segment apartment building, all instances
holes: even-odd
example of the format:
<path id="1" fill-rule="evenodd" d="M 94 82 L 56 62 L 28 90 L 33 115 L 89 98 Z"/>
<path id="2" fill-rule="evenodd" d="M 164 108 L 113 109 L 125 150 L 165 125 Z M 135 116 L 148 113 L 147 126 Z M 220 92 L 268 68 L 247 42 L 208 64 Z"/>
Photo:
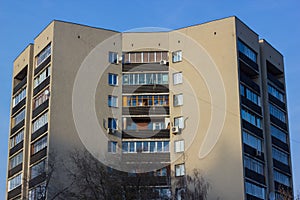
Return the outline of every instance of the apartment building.
<path id="1" fill-rule="evenodd" d="M 76 149 L 86 149 L 100 161 L 112 168 L 131 174 L 159 171 L 162 178 L 155 186 L 159 198 L 175 198 L 180 199 L 185 187 L 177 187 L 176 180 L 181 179 L 198 169 L 209 184 L 208 199 L 280 199 L 279 191 L 281 187 L 292 192 L 293 188 L 286 93 L 283 57 L 277 50 L 236 17 L 230 17 L 175 30 L 161 32 L 120 32 L 53 20 L 15 60 L 13 66 L 11 116 L 9 138 L 7 182 L 7 199 L 39 199 L 40 193 L 48 199 L 51 195 L 45 186 L 46 172 L 53 152 L 61 159 L 68 158 L 68 153 Z M 66 171 L 60 170 L 58 178 L 50 184 L 58 184 L 64 182 Z"/>

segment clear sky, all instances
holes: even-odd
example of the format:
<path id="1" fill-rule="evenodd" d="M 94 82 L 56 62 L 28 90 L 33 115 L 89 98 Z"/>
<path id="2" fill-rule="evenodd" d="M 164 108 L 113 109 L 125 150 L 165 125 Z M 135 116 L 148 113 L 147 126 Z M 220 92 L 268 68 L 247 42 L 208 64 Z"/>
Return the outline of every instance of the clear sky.
<path id="1" fill-rule="evenodd" d="M 299 102 L 300 96 L 298 89 L 300 71 L 299 64 L 300 53 L 299 49 L 300 45 L 300 0 L 250 0 L 246 1 L 228 0 L 224 1 L 214 0 L 207 1 L 195 0 L 130 0 L 124 1 L 113 0 L 84 1 L 68 0 L 10 1 L 0 0 L 0 21 L 1 25 L 0 38 L 0 153 L 0 199 L 4 199 L 5 193 L 5 183 L 7 163 L 7 147 L 9 124 L 9 111 L 11 91 L 11 86 L 12 64 L 17 55 L 29 44 L 48 23 L 54 19 L 63 20 L 98 27 L 120 31 L 141 27 L 160 27 L 174 29 L 190 25 L 197 24 L 220 18 L 236 15 L 258 34 L 269 42 L 284 55 L 285 59 L 286 76 L 288 96 L 289 119 L 291 136 L 293 169 L 295 190 L 300 190 L 300 160 L 299 156 L 300 148 L 300 106 Z"/>

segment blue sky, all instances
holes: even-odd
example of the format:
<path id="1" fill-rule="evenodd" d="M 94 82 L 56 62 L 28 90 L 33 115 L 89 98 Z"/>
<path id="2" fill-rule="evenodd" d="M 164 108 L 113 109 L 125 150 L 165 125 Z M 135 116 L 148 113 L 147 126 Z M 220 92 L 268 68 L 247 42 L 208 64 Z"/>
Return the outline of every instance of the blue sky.
<path id="1" fill-rule="evenodd" d="M 139 0 L 115 1 L 79 1 L 70 0 L 10 1 L 0 0 L 0 21 L 2 25 L 0 33 L 0 142 L 0 199 L 4 199 L 5 193 L 5 185 L 7 153 L 7 147 L 9 124 L 9 110 L 11 90 L 11 86 L 12 64 L 17 55 L 25 48 L 50 21 L 57 19 L 120 31 L 141 27 L 161 27 L 174 29 L 190 25 L 197 24 L 212 20 L 229 16 L 236 15 L 258 34 L 269 42 L 283 54 L 285 58 L 286 76 L 288 95 L 289 118 L 291 135 L 293 169 L 295 190 L 300 190 L 300 160 L 299 156 L 300 148 L 300 122 L 300 105 L 298 105 L 300 94 L 298 88 L 300 71 L 299 64 L 300 28 L 299 24 L 300 18 L 300 1 L 296 0 L 287 0 L 283 1 L 275 0 L 259 0 L 243 1 L 229 0 L 223 1 L 211 0 L 206 2 L 199 0 L 159 0 L 143 1 Z"/>

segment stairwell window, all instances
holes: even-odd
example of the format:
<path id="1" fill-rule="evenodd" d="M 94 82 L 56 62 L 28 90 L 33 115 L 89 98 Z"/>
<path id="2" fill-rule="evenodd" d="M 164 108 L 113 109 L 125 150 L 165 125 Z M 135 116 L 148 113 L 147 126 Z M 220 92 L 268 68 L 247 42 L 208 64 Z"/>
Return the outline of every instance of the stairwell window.
<path id="1" fill-rule="evenodd" d="M 111 107 L 118 107 L 118 97 L 117 96 L 113 96 L 109 95 L 108 98 L 108 106 Z"/>
<path id="2" fill-rule="evenodd" d="M 176 51 L 172 53 L 172 61 L 173 63 L 182 61 L 182 51 L 180 50 L 178 51 Z"/>
<path id="3" fill-rule="evenodd" d="M 175 85 L 183 83 L 183 79 L 182 72 L 176 72 L 178 73 L 174 73 L 173 76 L 173 84 Z"/>
<path id="4" fill-rule="evenodd" d="M 173 102 L 174 106 L 182 106 L 183 104 L 183 94 L 176 94 L 178 95 L 174 95 L 173 98 Z"/>
<path id="5" fill-rule="evenodd" d="M 111 153 L 116 153 L 117 147 L 117 142 L 113 141 L 108 141 L 108 152 Z"/>
<path id="6" fill-rule="evenodd" d="M 186 175 L 185 174 L 185 167 L 184 163 L 182 164 L 175 165 L 175 176 L 177 177 Z"/>
<path id="7" fill-rule="evenodd" d="M 116 52 L 109 52 L 109 59 L 108 57 L 109 63 L 117 64 L 118 62 L 118 53 Z"/>
<path id="8" fill-rule="evenodd" d="M 117 129 L 117 119 L 113 118 L 108 118 L 108 128 L 115 130 Z"/>
<path id="9" fill-rule="evenodd" d="M 178 117 L 174 118 L 174 126 L 178 126 L 178 128 L 183 129 L 184 127 L 184 117 Z"/>
<path id="10" fill-rule="evenodd" d="M 184 150 L 184 140 L 177 140 L 179 141 L 175 141 L 174 144 L 175 152 L 178 153 L 185 151 Z"/>

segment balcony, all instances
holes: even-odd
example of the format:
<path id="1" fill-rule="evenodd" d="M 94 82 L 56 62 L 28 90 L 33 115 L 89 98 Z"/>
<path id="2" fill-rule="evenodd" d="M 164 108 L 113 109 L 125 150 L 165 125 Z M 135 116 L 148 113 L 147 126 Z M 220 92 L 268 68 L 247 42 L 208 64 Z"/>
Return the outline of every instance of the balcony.
<path id="1" fill-rule="evenodd" d="M 12 155 L 18 151 L 23 148 L 23 141 L 19 143 L 9 150 L 9 156 L 11 156 Z"/>
<path id="2" fill-rule="evenodd" d="M 268 97 L 270 101 L 271 102 L 275 104 L 281 108 L 281 109 L 286 110 L 286 108 L 285 103 L 279 100 L 275 97 L 269 93 L 268 96 Z"/>
<path id="3" fill-rule="evenodd" d="M 27 84 L 27 77 L 24 77 L 26 78 L 22 78 L 24 79 L 20 81 L 13 89 L 13 95 L 17 93 L 22 87 L 23 89 L 23 86 Z"/>
<path id="4" fill-rule="evenodd" d="M 168 129 L 164 129 L 162 130 L 142 130 L 138 131 L 130 130 L 122 131 L 122 138 L 125 139 L 142 138 L 158 138 L 156 139 L 168 138 L 169 140 L 170 136 L 170 130 Z"/>
<path id="5" fill-rule="evenodd" d="M 23 119 L 23 120 L 14 126 L 11 130 L 11 135 L 18 131 L 19 129 L 23 127 L 25 123 L 25 119 Z"/>
<path id="6" fill-rule="evenodd" d="M 35 68 L 34 72 L 34 76 L 38 74 L 41 70 L 43 70 L 45 66 L 46 66 L 50 63 L 51 59 L 51 55 L 49 56 L 36 68 Z"/>
<path id="7" fill-rule="evenodd" d="M 34 88 L 33 92 L 33 96 L 34 96 L 38 93 L 48 85 L 49 85 L 50 81 L 50 76 L 48 76 L 43 82 L 36 87 Z"/>
<path id="8" fill-rule="evenodd" d="M 257 136 L 261 138 L 263 138 L 263 133 L 262 129 L 259 128 L 253 125 L 245 120 L 242 120 L 242 127 L 249 131 Z"/>
<path id="9" fill-rule="evenodd" d="M 270 121 L 274 124 L 275 124 L 283 129 L 287 131 L 287 124 L 278 119 L 272 115 L 270 115 Z"/>
<path id="10" fill-rule="evenodd" d="M 48 131 L 48 123 L 46 124 L 37 130 L 33 133 L 32 133 L 31 137 L 31 141 L 35 140 L 37 138 L 43 134 Z"/>
<path id="11" fill-rule="evenodd" d="M 37 116 L 46 109 L 48 108 L 49 104 L 49 99 L 47 100 L 40 105 L 36 108 L 33 110 L 32 114 L 32 118 L 35 118 Z"/>
<path id="12" fill-rule="evenodd" d="M 275 160 L 277 159 L 273 159 L 273 166 L 278 169 L 284 171 L 286 173 L 291 175 L 291 173 L 290 166 L 286 165 L 287 164 L 281 163 L 282 162 Z"/>
<path id="13" fill-rule="evenodd" d="M 43 182 L 44 180 L 45 182 L 46 177 L 46 173 L 42 173 L 42 174 L 34 178 L 29 181 L 29 188 L 31 188 Z"/>
<path id="14" fill-rule="evenodd" d="M 12 108 L 12 114 L 10 115 L 13 115 L 23 107 L 26 103 L 26 98 L 25 98 L 22 100 L 16 105 Z"/>
<path id="15" fill-rule="evenodd" d="M 265 176 L 257 173 L 249 169 L 245 168 L 245 176 L 255 181 L 265 185 Z"/>
<path id="16" fill-rule="evenodd" d="M 161 163 L 168 162 L 170 162 L 170 154 L 169 152 L 167 153 L 123 153 L 122 156 L 122 162 L 125 163 L 132 163 L 133 168 L 134 167 L 143 167 L 143 169 L 147 168 L 147 165 L 155 165 L 156 167 L 152 169 L 158 169 L 162 167 L 163 167 Z M 132 164 L 127 164 L 130 166 Z M 141 163 L 145 163 L 146 164 L 141 164 Z M 145 165 L 146 166 L 141 166 L 141 165 Z"/>
<path id="17" fill-rule="evenodd" d="M 247 69 L 250 70 L 252 74 L 253 73 L 258 74 L 259 72 L 259 68 L 257 63 L 256 63 L 252 60 L 246 56 L 246 55 L 239 51 L 239 60 L 242 62 L 239 62 L 240 66 L 241 67 L 245 68 L 245 67 L 249 68 Z"/>
<path id="18" fill-rule="evenodd" d="M 285 87 L 283 83 L 278 80 L 275 76 L 270 73 L 268 73 L 267 76 L 268 80 L 275 84 L 276 86 L 283 90 L 285 90 Z"/>
<path id="19" fill-rule="evenodd" d="M 240 75 L 240 81 L 242 82 L 254 90 L 259 94 L 260 94 L 260 86 L 257 84 L 249 77 L 245 74 L 241 72 Z"/>
<path id="20" fill-rule="evenodd" d="M 246 144 L 243 144 L 244 148 L 244 153 L 246 153 L 252 156 L 253 157 L 254 157 L 262 161 L 264 161 L 264 154 L 262 151 L 260 155 L 257 155 L 257 150 L 254 148 Z"/>
<path id="21" fill-rule="evenodd" d="M 47 148 L 45 148 L 36 153 L 31 156 L 30 160 L 30 164 L 32 164 L 40 160 L 46 156 L 47 154 Z"/>
<path id="22" fill-rule="evenodd" d="M 138 64 L 134 63 L 136 64 L 123 64 L 122 69 L 123 72 L 132 72 L 151 71 L 168 71 L 169 69 L 168 65 L 156 63 L 152 63 Z"/>
<path id="23" fill-rule="evenodd" d="M 253 111 L 254 111 L 259 114 L 262 115 L 261 107 L 251 101 L 245 97 L 243 96 L 241 96 L 241 100 L 242 104 L 246 106 L 252 110 Z"/>
<path id="24" fill-rule="evenodd" d="M 153 84 L 154 85 L 123 85 L 122 90 L 123 93 L 168 93 L 169 91 L 169 87 L 166 83 L 166 85 L 162 85 L 158 84 L 157 85 Z"/>
<path id="25" fill-rule="evenodd" d="M 169 107 L 167 106 L 138 106 L 136 107 L 123 107 L 122 112 L 123 115 L 169 115 Z"/>
<path id="26" fill-rule="evenodd" d="M 8 192 L 8 196 L 7 194 L 8 199 L 11 199 L 17 196 L 17 195 L 21 194 L 21 189 L 22 185 L 19 186 Z"/>
<path id="27" fill-rule="evenodd" d="M 289 149 L 288 144 L 285 143 L 278 139 L 273 136 L 272 137 L 272 144 L 277 145 L 275 146 L 279 147 L 284 150 L 288 152 L 289 152 Z"/>
<path id="28" fill-rule="evenodd" d="M 8 171 L 8 178 L 16 174 L 22 170 L 22 164 L 24 163 L 20 163 L 20 164 L 16 166 Z"/>

